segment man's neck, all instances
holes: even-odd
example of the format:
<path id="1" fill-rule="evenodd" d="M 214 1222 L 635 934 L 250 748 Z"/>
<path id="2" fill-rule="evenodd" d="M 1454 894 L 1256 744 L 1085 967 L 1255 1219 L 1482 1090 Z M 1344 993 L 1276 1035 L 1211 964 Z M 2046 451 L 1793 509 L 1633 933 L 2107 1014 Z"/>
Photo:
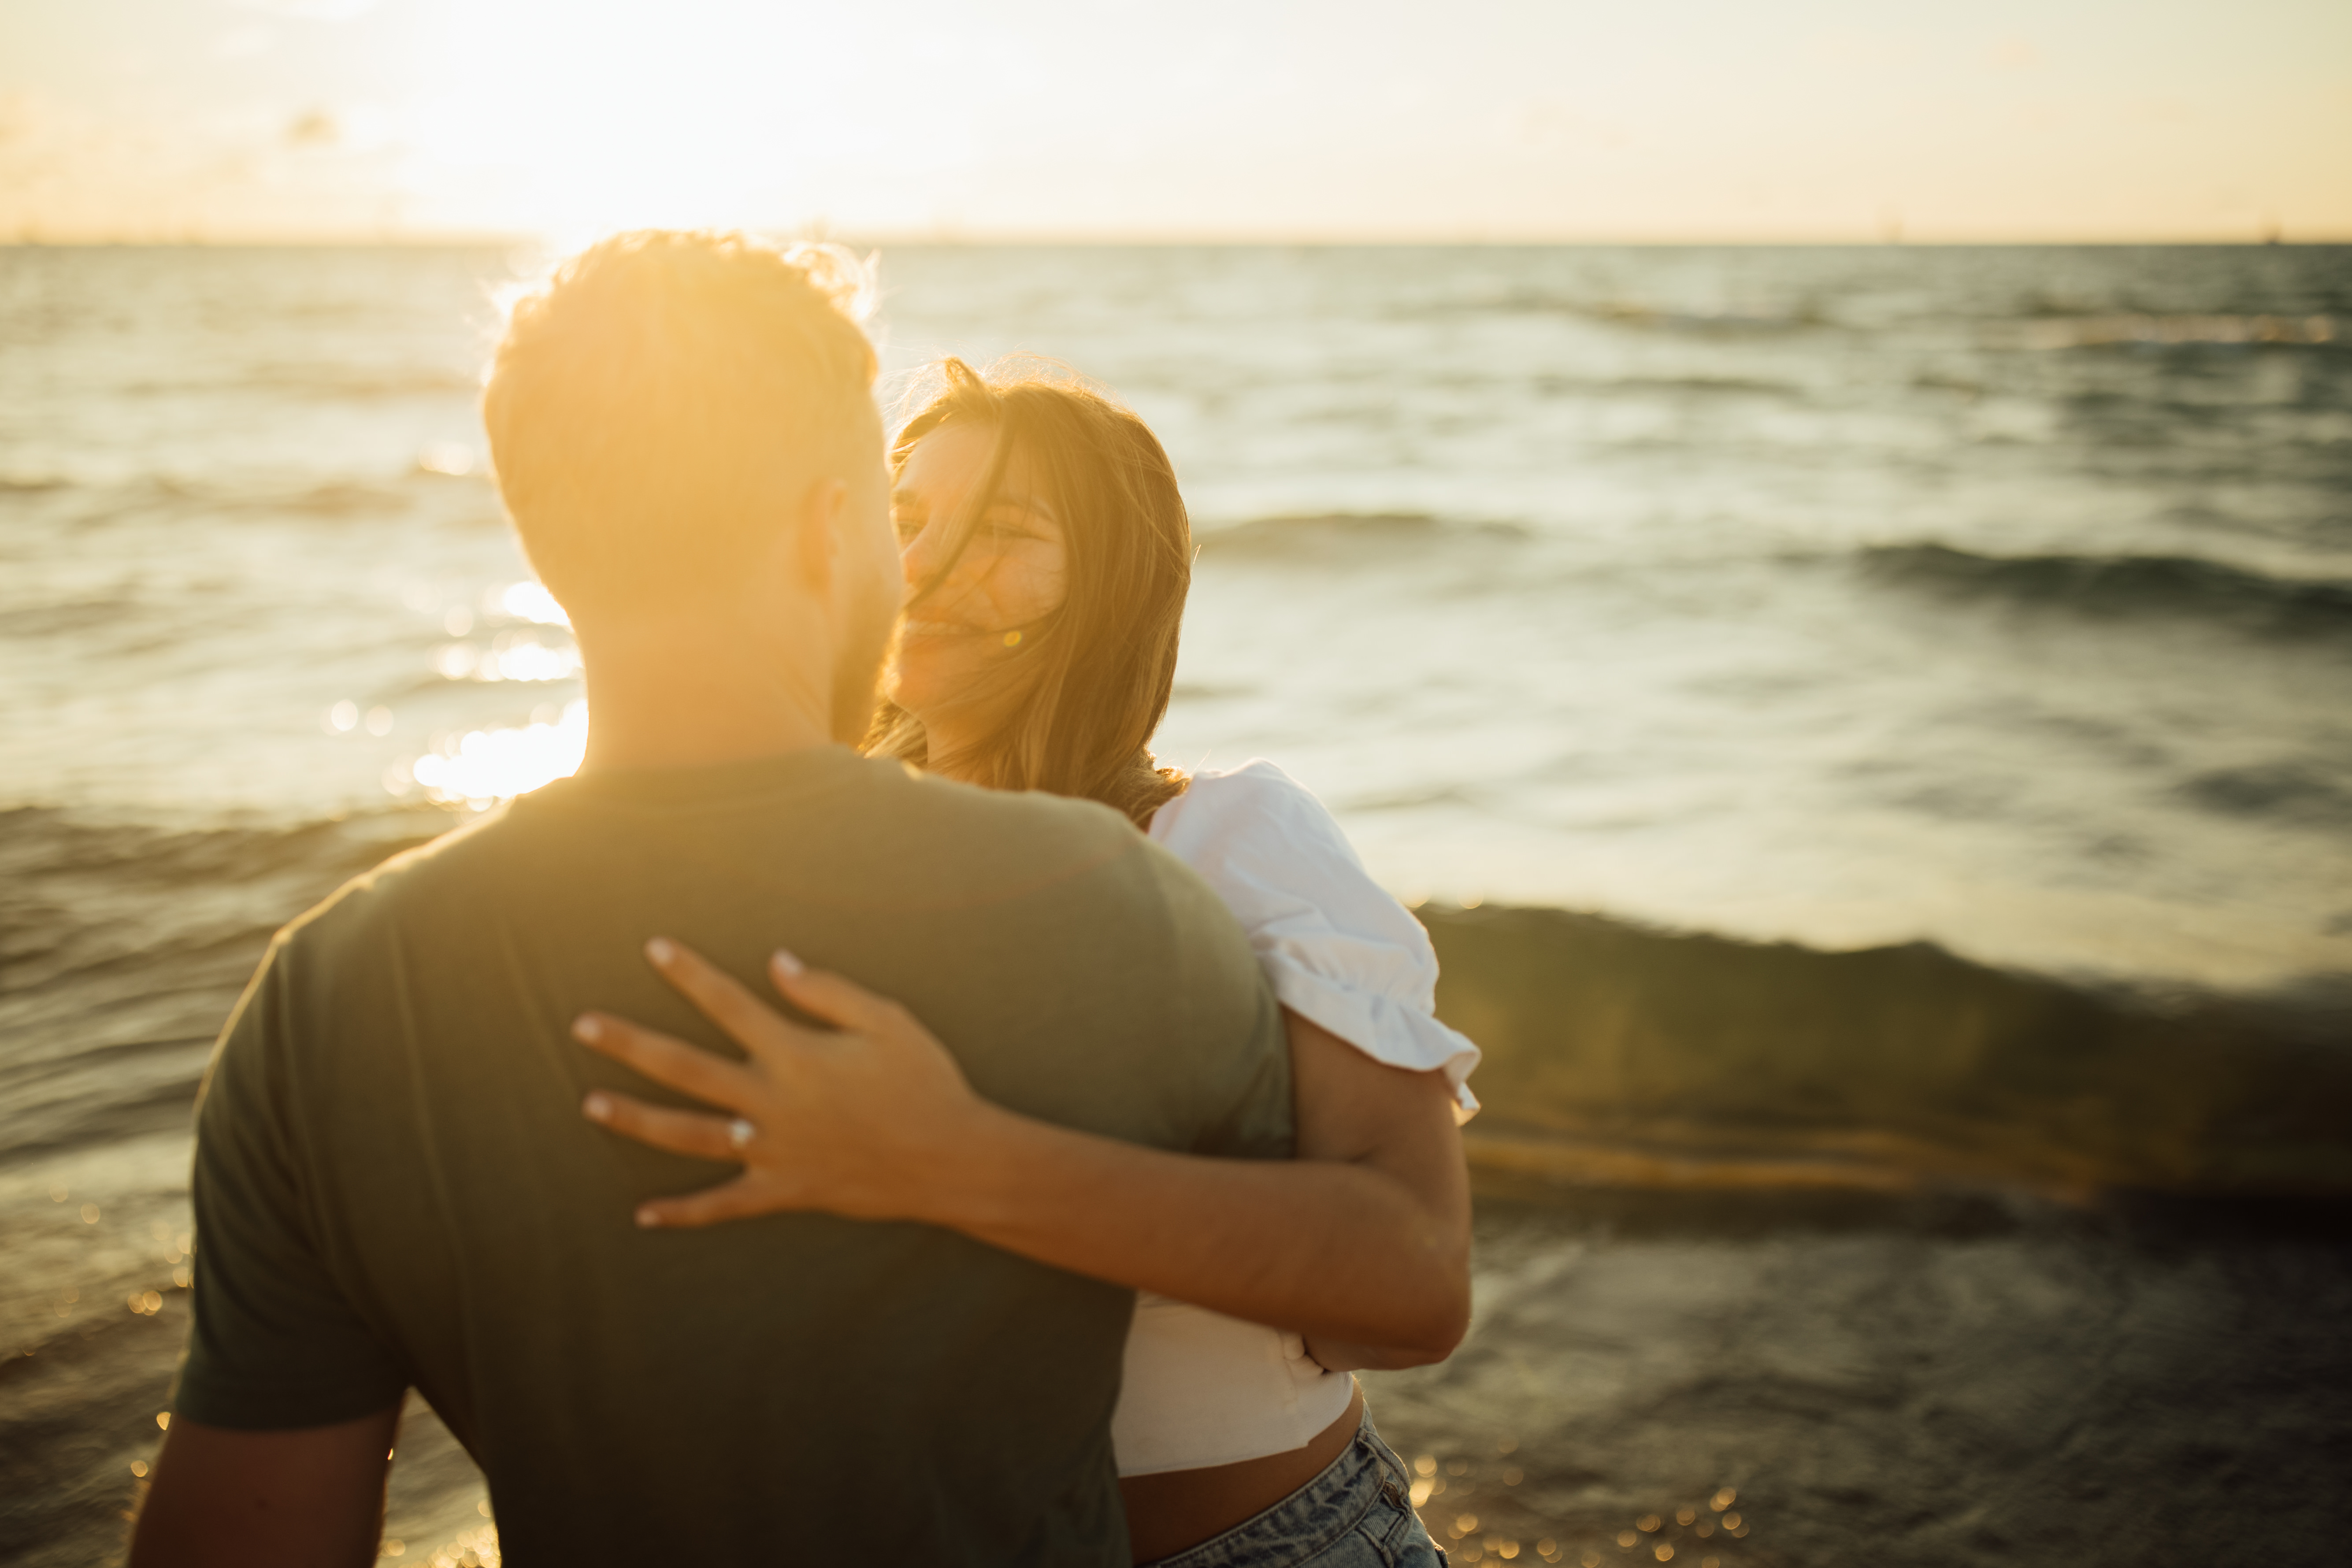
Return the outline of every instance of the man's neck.
<path id="1" fill-rule="evenodd" d="M 831 662 L 817 649 L 792 646 L 716 618 L 700 623 L 683 619 L 604 629 L 580 638 L 591 721 L 583 770 L 700 766 L 781 755 L 833 743 Z"/>

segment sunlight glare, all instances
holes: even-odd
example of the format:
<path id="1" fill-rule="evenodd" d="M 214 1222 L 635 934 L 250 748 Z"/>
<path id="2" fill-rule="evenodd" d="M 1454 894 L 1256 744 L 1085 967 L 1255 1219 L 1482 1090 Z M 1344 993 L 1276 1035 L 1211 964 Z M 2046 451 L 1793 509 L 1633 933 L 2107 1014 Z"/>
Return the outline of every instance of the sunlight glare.
<path id="1" fill-rule="evenodd" d="M 589 713 L 584 700 L 569 703 L 559 722 L 470 731 L 415 760 L 407 769 L 411 777 L 436 802 L 483 809 L 496 802 L 509 799 L 574 773 L 583 758 Z"/>
<path id="2" fill-rule="evenodd" d="M 514 0 L 466 11 L 446 37 L 436 90 L 415 109 L 414 142 L 439 207 L 490 227 L 531 229 L 562 247 L 617 226 L 732 225 L 753 214 L 821 214 L 843 176 L 892 145 L 952 138 L 962 109 L 930 95 L 892 96 L 884 64 L 891 56 L 887 20 L 846 7 L 772 9 L 729 0 L 678 0 L 656 9 L 597 0 Z"/>
<path id="3" fill-rule="evenodd" d="M 463 642 L 446 644 L 434 655 L 434 668 L 446 680 L 544 682 L 566 679 L 579 673 L 582 662 L 576 648 L 551 647 L 501 632 L 488 650 L 479 650 Z"/>
<path id="4" fill-rule="evenodd" d="M 527 579 L 509 585 L 498 597 L 497 604 L 509 616 L 543 625 L 570 626 L 568 616 L 551 593 L 536 580 Z"/>

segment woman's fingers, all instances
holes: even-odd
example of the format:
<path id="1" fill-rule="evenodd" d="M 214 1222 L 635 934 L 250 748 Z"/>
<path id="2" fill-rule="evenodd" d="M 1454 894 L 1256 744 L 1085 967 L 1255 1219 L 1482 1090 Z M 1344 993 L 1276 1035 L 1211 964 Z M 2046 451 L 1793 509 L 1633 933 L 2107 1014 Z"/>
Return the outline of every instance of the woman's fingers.
<path id="1" fill-rule="evenodd" d="M 768 1050 L 780 1044 L 814 1044 L 827 1037 L 793 1022 L 690 948 L 657 936 L 646 943 L 646 954 L 660 973 L 705 1015 L 749 1050 Z M 844 1032 L 873 1036 L 899 1026 L 908 1016 L 901 1005 L 834 973 L 808 968 L 788 952 L 778 950 L 770 961 L 771 978 L 782 994 L 809 1013 L 838 1026 Z"/>
<path id="2" fill-rule="evenodd" d="M 794 955 L 780 949 L 770 958 L 771 979 L 782 995 L 806 1011 L 851 1032 L 874 1036 L 893 1023 L 904 1011 L 898 1003 L 876 994 L 836 973 L 808 968 Z"/>
<path id="3" fill-rule="evenodd" d="M 591 1012 L 575 1018 L 572 1032 L 581 1043 L 625 1063 L 645 1076 L 687 1094 L 739 1110 L 754 1091 L 750 1074 L 740 1064 L 609 1014 Z"/>
<path id="4" fill-rule="evenodd" d="M 601 1125 L 642 1142 L 688 1156 L 720 1162 L 740 1162 L 744 1155 L 731 1137 L 732 1119 L 652 1105 L 630 1097 L 601 1090 L 589 1093 L 583 1101 L 583 1115 Z"/>
<path id="5" fill-rule="evenodd" d="M 637 1207 L 635 1217 L 638 1226 L 649 1228 L 684 1228 L 702 1226 L 728 1220 L 774 1212 L 792 1206 L 779 1201 L 772 1185 L 746 1176 L 691 1194 L 647 1201 Z"/>
<path id="6" fill-rule="evenodd" d="M 743 1179 L 702 1192 L 648 1201 L 638 1212 L 641 1225 L 698 1226 L 765 1213 L 814 1209 L 864 1218 L 920 1217 L 923 1210 L 910 1173 L 929 1168 L 932 1152 L 968 1143 L 971 1117 L 981 1106 L 950 1053 L 907 1008 L 835 974 L 807 970 L 787 952 L 775 955 L 770 970 L 781 994 L 804 1014 L 837 1024 L 838 1031 L 793 1021 L 681 944 L 658 937 L 646 945 L 648 960 L 680 993 L 752 1055 L 740 1064 L 602 1013 L 585 1014 L 574 1029 L 581 1038 L 659 1081 L 721 1107 L 740 1120 L 652 1105 L 611 1092 L 591 1095 L 583 1108 L 592 1120 L 657 1148 L 744 1166 Z"/>
<path id="7" fill-rule="evenodd" d="M 657 936 L 646 944 L 646 956 L 662 975 L 708 1017 L 749 1051 L 763 1052 L 807 1033 L 725 973 L 681 943 Z"/>

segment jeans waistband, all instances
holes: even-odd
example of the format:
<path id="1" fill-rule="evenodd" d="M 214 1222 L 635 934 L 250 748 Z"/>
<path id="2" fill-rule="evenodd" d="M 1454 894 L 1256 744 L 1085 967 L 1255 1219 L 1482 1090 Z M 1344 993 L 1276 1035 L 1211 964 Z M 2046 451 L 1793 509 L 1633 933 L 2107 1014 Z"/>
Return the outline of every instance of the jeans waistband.
<path id="1" fill-rule="evenodd" d="M 1348 1447 L 1311 1480 L 1280 1502 L 1216 1537 L 1151 1564 L 1148 1568 L 1198 1568 L 1237 1563 L 1297 1561 L 1352 1528 L 1389 1493 L 1389 1500 L 1403 1507 L 1409 1485 L 1400 1461 L 1378 1436 L 1367 1411 Z"/>

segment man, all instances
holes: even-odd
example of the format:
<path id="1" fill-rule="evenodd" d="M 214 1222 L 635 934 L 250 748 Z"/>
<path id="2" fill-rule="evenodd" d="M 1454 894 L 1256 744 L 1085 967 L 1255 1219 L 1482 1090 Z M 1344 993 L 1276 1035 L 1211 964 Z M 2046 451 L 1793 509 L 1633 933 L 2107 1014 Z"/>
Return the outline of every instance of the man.
<path id="1" fill-rule="evenodd" d="M 1131 1297 L 931 1227 L 791 1214 L 704 1232 L 635 1226 L 640 1199 L 709 1184 L 716 1168 L 614 1139 L 581 1118 L 583 1095 L 628 1077 L 566 1036 L 583 1008 L 609 1008 L 721 1047 L 640 955 L 659 932 L 750 975 L 780 946 L 906 1001 L 950 1043 L 976 1088 L 1014 1109 L 1166 1149 L 1272 1157 L 1288 1149 L 1289 1089 L 1279 1014 L 1245 942 L 1214 895 L 1103 807 L 951 785 L 853 754 L 899 594 L 868 343 L 844 309 L 847 278 L 821 255 L 797 260 L 738 237 L 642 232 L 594 246 L 516 309 L 484 399 L 501 490 L 535 570 L 572 617 L 594 720 L 581 773 L 360 879 L 281 932 L 226 1029 L 200 1103 L 194 1197 L 201 1242 L 190 1350 L 133 1551 L 134 1563 L 372 1562 L 399 1401 L 419 1388 L 488 1475 L 504 1552 L 511 1561 L 819 1562 L 875 1553 L 902 1563 L 1124 1563 L 1128 1559 L 1107 1432 Z"/>

